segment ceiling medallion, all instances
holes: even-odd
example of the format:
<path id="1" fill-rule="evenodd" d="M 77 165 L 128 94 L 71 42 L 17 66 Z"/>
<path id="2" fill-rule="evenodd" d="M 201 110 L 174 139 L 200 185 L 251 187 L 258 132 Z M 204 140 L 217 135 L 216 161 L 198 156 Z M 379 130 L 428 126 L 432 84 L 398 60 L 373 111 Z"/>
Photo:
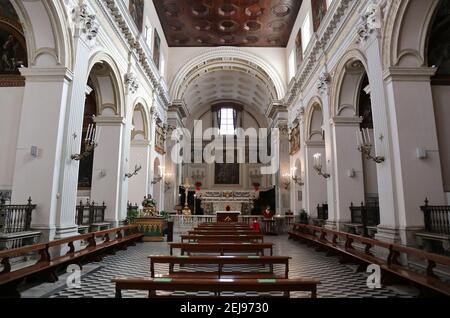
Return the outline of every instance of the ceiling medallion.
<path id="1" fill-rule="evenodd" d="M 255 21 L 249 21 L 245 23 L 244 28 L 245 30 L 250 31 L 257 31 L 261 29 L 261 24 L 259 22 Z"/>
<path id="2" fill-rule="evenodd" d="M 257 43 L 259 40 L 260 39 L 256 36 L 248 36 L 244 38 L 244 42 L 248 44 L 250 44 Z"/>
<path id="3" fill-rule="evenodd" d="M 198 17 L 203 17 L 209 14 L 209 9 L 206 5 L 202 4 L 196 4 L 192 6 L 192 11 L 193 15 L 197 16 Z"/>
<path id="4" fill-rule="evenodd" d="M 268 24 L 269 29 L 270 29 L 274 32 L 279 32 L 283 31 L 286 27 L 286 23 L 283 21 L 273 21 Z"/>
<path id="5" fill-rule="evenodd" d="M 165 5 L 163 11 L 164 9 L 165 14 L 170 17 L 175 18 L 173 17 L 178 17 L 179 13 L 179 11 L 178 6 L 174 3 L 169 3 Z"/>
<path id="6" fill-rule="evenodd" d="M 201 31 L 207 31 L 211 30 L 211 26 L 213 24 L 209 21 L 207 20 L 199 20 L 194 26 L 196 30 Z"/>
<path id="7" fill-rule="evenodd" d="M 264 9 L 259 5 L 255 3 L 255 4 L 252 5 L 246 8 L 245 11 L 246 15 L 250 17 L 256 17 L 260 16 L 264 13 Z"/>
<path id="8" fill-rule="evenodd" d="M 211 37 L 209 36 L 203 36 L 199 37 L 195 40 L 199 43 L 202 44 L 206 44 L 210 43 L 211 39 Z"/>
<path id="9" fill-rule="evenodd" d="M 290 7 L 289 6 L 284 4 L 280 4 L 280 5 L 275 6 L 272 8 L 272 12 L 275 16 L 280 17 L 286 17 L 291 11 Z"/>
<path id="10" fill-rule="evenodd" d="M 189 40 L 190 39 L 186 36 L 179 34 L 181 35 L 176 34 L 178 35 L 174 35 L 172 38 L 173 41 L 178 44 L 184 44 L 188 42 Z"/>
<path id="11" fill-rule="evenodd" d="M 235 5 L 228 3 L 226 3 L 222 5 L 218 10 L 219 15 L 227 17 L 235 15 L 237 11 L 237 7 Z"/>
<path id="12" fill-rule="evenodd" d="M 219 25 L 219 29 L 223 32 L 231 32 L 235 30 L 237 26 L 237 24 L 235 21 L 229 20 L 225 20 L 227 21 L 222 21 Z"/>
<path id="13" fill-rule="evenodd" d="M 178 21 L 173 21 L 169 26 L 172 31 L 181 31 L 183 29 L 184 25 L 184 24 Z"/>
<path id="14" fill-rule="evenodd" d="M 220 42 L 223 44 L 229 44 L 233 43 L 235 38 L 234 37 L 233 35 L 225 35 L 220 38 Z"/>
<path id="15" fill-rule="evenodd" d="M 281 38 L 278 36 L 270 36 L 267 40 L 267 42 L 271 45 L 277 45 L 281 42 Z"/>

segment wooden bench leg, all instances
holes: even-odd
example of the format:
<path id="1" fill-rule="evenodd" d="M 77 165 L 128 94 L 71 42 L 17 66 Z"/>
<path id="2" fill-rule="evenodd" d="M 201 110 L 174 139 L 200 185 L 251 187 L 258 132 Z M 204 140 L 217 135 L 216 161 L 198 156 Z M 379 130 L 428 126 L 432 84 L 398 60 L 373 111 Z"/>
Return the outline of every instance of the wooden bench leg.
<path id="1" fill-rule="evenodd" d="M 121 288 L 116 285 L 115 299 L 116 298 L 122 298 L 122 295 Z"/>
<path id="2" fill-rule="evenodd" d="M 156 298 L 157 295 L 155 290 L 150 290 L 148 294 L 148 298 Z"/>
<path id="3" fill-rule="evenodd" d="M 22 280 L 20 280 L 0 286 L 0 298 L 21 298 L 21 294 L 19 293 L 17 289 L 20 284 Z"/>

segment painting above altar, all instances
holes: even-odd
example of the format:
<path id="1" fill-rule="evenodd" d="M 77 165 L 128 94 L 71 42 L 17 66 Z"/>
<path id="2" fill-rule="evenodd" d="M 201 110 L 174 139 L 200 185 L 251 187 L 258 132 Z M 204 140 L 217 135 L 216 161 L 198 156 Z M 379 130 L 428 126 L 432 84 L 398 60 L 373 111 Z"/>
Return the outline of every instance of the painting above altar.
<path id="1" fill-rule="evenodd" d="M 215 166 L 215 184 L 222 185 L 236 185 L 240 184 L 240 166 L 239 164 L 231 163 L 230 164 L 226 163 L 216 163 Z"/>

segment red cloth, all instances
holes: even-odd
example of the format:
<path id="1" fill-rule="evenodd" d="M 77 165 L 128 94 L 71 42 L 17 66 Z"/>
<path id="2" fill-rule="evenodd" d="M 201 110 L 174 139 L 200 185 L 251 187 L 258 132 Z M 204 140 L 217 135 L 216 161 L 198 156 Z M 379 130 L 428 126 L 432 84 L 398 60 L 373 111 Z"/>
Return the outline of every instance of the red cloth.
<path id="1" fill-rule="evenodd" d="M 271 219 L 273 216 L 274 215 L 270 210 L 266 209 L 267 210 L 264 210 L 263 214 L 264 218 L 269 219 Z"/>
<path id="2" fill-rule="evenodd" d="M 253 227 L 252 225 L 254 231 L 256 232 L 260 232 L 260 226 L 259 222 L 255 220 L 253 223 Z"/>

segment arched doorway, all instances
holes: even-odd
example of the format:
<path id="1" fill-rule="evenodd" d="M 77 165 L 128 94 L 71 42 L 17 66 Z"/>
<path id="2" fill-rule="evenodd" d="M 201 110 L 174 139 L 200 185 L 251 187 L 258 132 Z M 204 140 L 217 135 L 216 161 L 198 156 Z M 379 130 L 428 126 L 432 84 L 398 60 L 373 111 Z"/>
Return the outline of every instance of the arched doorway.
<path id="1" fill-rule="evenodd" d="M 448 31 L 450 27 L 450 5 L 449 1 L 441 1 L 436 10 L 435 16 L 432 22 L 429 34 L 427 52 L 428 66 L 437 68 L 436 73 L 431 79 L 432 91 L 439 147 L 439 152 L 441 164 L 443 188 L 447 195 L 447 203 L 450 203 L 450 127 L 449 123 L 450 113 L 450 107 L 447 106 L 450 99 L 450 36 Z"/>
<path id="2" fill-rule="evenodd" d="M 93 129 L 97 134 L 95 142 L 97 146 L 91 154 L 85 158 L 85 162 L 80 162 L 80 181 L 92 180 L 89 188 L 80 191 L 81 195 L 89 195 L 90 200 L 101 203 L 105 203 L 106 207 L 105 220 L 113 225 L 117 225 L 124 217 L 122 210 L 126 207 L 126 202 L 121 202 L 121 191 L 124 180 L 122 157 L 122 143 L 125 123 L 123 117 L 123 100 L 119 73 L 113 61 L 106 56 L 95 56 L 92 60 L 88 81 L 91 91 L 86 99 L 83 125 L 84 133 L 91 124 L 91 138 Z M 82 149 L 86 138 L 83 133 Z"/>
<path id="3" fill-rule="evenodd" d="M 335 158 L 333 163 L 335 176 L 334 191 L 336 199 L 335 212 L 338 229 L 347 230 L 346 223 L 351 223 L 352 219 L 350 208 L 351 204 L 358 206 L 362 203 L 378 206 L 378 173 L 376 163 L 365 156 L 358 150 L 358 141 L 361 131 L 368 132 L 375 148 L 374 122 L 372 113 L 371 93 L 364 56 L 358 51 L 350 51 L 343 58 L 336 68 L 336 80 L 333 88 L 334 106 L 332 112 L 333 150 Z M 372 149 L 372 154 L 376 150 Z"/>
<path id="4" fill-rule="evenodd" d="M 306 162 L 305 169 L 307 186 L 305 190 L 305 207 L 307 212 L 311 218 L 317 218 L 317 205 L 327 204 L 327 179 L 330 177 L 327 171 L 327 157 L 325 143 L 325 139 L 324 120 L 322 104 L 319 98 L 313 98 L 310 103 L 306 111 L 305 152 Z M 320 164 L 322 175 L 320 175 L 317 169 Z"/>
<path id="5" fill-rule="evenodd" d="M 148 193 L 149 177 L 150 155 L 149 126 L 149 122 L 145 106 L 141 103 L 138 103 L 134 108 L 132 122 L 131 140 L 129 169 L 131 173 L 138 170 L 137 174 L 130 177 L 128 188 L 128 199 L 131 204 L 140 204 L 144 198 Z"/>

